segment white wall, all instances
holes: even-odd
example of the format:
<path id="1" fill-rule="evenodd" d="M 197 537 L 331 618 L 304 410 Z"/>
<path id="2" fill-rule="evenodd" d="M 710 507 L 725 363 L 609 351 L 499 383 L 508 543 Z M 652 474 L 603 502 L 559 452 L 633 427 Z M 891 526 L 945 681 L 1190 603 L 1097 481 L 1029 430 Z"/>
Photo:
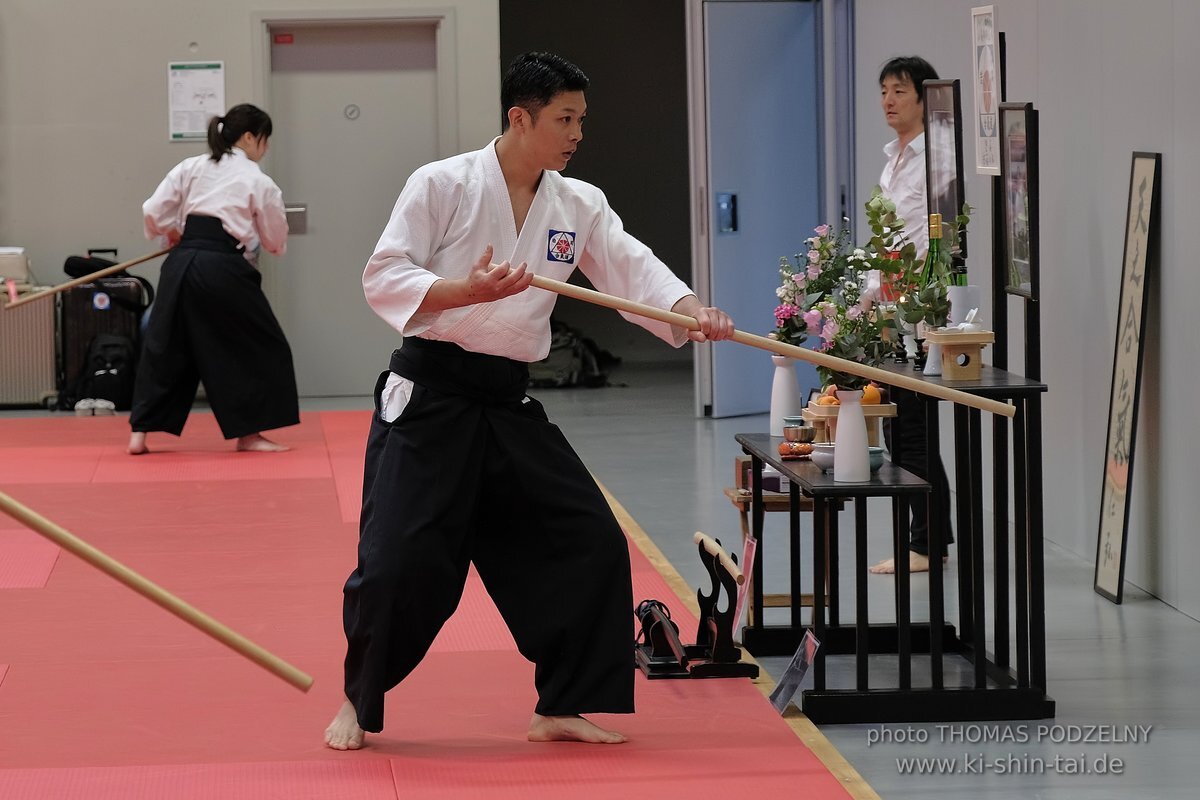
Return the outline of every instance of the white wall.
<path id="1" fill-rule="evenodd" d="M 1189 0 L 996 0 L 997 23 L 1007 38 L 1007 100 L 1033 102 L 1040 113 L 1041 211 L 1042 377 L 1051 390 L 1044 400 L 1046 538 L 1093 563 L 1095 552 L 1131 155 L 1134 150 L 1163 153 L 1161 280 L 1151 281 L 1126 578 L 1192 616 L 1200 617 L 1200 581 L 1189 580 L 1200 568 L 1200 540 L 1192 526 L 1200 519 L 1200 495 L 1193 465 L 1200 429 L 1190 411 L 1200 390 L 1190 318 L 1200 287 L 1200 272 L 1187 257 L 1189 225 L 1178 227 L 1200 182 L 1200 156 L 1195 145 L 1200 119 L 1194 75 L 1200 74 L 1200 3 Z M 963 113 L 971 115 L 970 9 L 985 0 L 858 0 L 856 44 L 859 204 L 877 180 L 883 157 L 879 149 L 891 136 L 878 107 L 877 78 L 880 66 L 893 55 L 920 54 L 932 62 L 942 77 L 964 81 Z M 967 201 L 978 209 L 971 232 L 970 280 L 985 287 L 984 308 L 990 308 L 989 177 L 974 175 L 974 143 L 968 135 L 964 148 Z M 1021 300 L 1010 298 L 1010 367 L 1021 371 Z"/>
<path id="2" fill-rule="evenodd" d="M 333 0 L 105 0 L 99 3 L 70 0 L 5 0 L 0 6 L 0 245 L 26 246 L 38 277 L 49 284 L 64 280 L 63 260 L 92 246 L 116 246 L 124 260 L 152 250 L 142 235 L 140 207 L 169 168 L 183 158 L 203 152 L 203 145 L 167 142 L 166 66 L 169 61 L 224 60 L 227 107 L 239 102 L 263 102 L 254 78 L 255 17 L 278 11 L 294 17 L 309 11 L 346 11 L 347 5 Z M 488 141 L 499 129 L 499 0 L 357 0 L 348 7 L 357 12 L 453 8 L 457 32 L 457 98 L 460 142 L 464 148 Z M 157 279 L 157 266 L 138 273 Z"/>

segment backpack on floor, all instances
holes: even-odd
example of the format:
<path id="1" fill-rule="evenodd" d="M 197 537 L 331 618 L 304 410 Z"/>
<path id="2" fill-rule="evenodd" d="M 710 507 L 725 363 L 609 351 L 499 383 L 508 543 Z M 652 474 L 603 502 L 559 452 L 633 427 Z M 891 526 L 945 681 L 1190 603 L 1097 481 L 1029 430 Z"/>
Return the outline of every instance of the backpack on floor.
<path id="1" fill-rule="evenodd" d="M 137 353 L 134 343 L 128 337 L 112 334 L 101 333 L 94 336 L 89 345 L 88 352 L 76 384 L 75 397 L 79 399 L 89 398 L 110 400 L 120 410 L 129 410 L 132 404 Z"/>
<path id="2" fill-rule="evenodd" d="M 551 319 L 552 342 L 548 356 L 544 360 L 529 364 L 530 378 L 529 386 L 536 388 L 552 388 L 577 386 L 598 387 L 607 385 L 607 375 L 600 366 L 601 353 L 593 342 L 584 338 L 564 323 Z"/>

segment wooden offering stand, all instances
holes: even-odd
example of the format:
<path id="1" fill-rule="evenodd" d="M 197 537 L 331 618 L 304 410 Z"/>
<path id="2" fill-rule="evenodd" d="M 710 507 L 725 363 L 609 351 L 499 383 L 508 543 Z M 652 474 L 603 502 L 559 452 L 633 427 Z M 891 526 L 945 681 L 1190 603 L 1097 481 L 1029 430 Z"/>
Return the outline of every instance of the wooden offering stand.
<path id="1" fill-rule="evenodd" d="M 942 348 L 942 379 L 947 381 L 964 380 L 975 381 L 980 379 L 982 363 L 982 347 L 995 342 L 994 331 L 984 331 L 935 330 L 926 333 L 926 341 L 932 344 L 940 344 Z"/>
<path id="2" fill-rule="evenodd" d="M 817 429 L 815 441 L 821 443 L 835 442 L 837 419 L 840 405 L 821 405 L 811 402 L 802 411 L 803 419 Z M 881 446 L 880 419 L 897 417 L 897 407 L 895 403 L 879 403 L 877 404 L 863 404 L 862 409 L 867 422 L 868 446 Z"/>

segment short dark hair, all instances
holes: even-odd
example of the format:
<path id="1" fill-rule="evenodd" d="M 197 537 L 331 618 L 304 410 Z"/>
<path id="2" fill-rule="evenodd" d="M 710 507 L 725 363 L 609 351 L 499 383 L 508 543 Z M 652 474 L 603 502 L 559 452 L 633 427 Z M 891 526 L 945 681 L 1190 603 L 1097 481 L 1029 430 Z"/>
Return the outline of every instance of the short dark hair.
<path id="1" fill-rule="evenodd" d="M 916 90 L 918 100 L 923 102 L 924 96 L 924 88 L 923 84 L 925 80 L 935 80 L 939 77 L 933 66 L 924 59 L 918 56 L 903 56 L 893 58 L 883 65 L 879 77 L 880 86 L 888 77 L 894 77 L 900 79 L 906 78 L 912 82 Z"/>
<path id="2" fill-rule="evenodd" d="M 508 130 L 508 110 L 516 105 L 524 108 L 534 116 L 559 93 L 569 91 L 585 91 L 590 81 L 579 67 L 557 55 L 545 52 L 527 52 L 512 61 L 503 76 L 501 90 L 502 116 L 502 130 Z"/>
<path id="3" fill-rule="evenodd" d="M 231 151 L 233 145 L 247 132 L 260 139 L 268 138 L 272 132 L 272 120 L 266 112 L 250 104 L 239 104 L 228 110 L 225 116 L 210 118 L 207 130 L 207 140 L 212 160 L 219 161 L 223 156 Z"/>

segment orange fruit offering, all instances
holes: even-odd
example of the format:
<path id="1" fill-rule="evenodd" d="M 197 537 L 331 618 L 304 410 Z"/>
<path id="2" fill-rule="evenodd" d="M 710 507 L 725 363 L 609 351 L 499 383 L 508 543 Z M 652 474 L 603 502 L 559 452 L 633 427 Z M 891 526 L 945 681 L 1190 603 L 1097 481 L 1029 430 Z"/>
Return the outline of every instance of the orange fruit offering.
<path id="1" fill-rule="evenodd" d="M 880 404 L 882 400 L 879 388 L 873 384 L 869 384 L 863 388 L 863 396 L 861 402 L 864 404 Z"/>
<path id="2" fill-rule="evenodd" d="M 835 396 L 823 395 L 816 401 L 817 405 L 828 406 L 840 405 L 840 401 Z"/>

